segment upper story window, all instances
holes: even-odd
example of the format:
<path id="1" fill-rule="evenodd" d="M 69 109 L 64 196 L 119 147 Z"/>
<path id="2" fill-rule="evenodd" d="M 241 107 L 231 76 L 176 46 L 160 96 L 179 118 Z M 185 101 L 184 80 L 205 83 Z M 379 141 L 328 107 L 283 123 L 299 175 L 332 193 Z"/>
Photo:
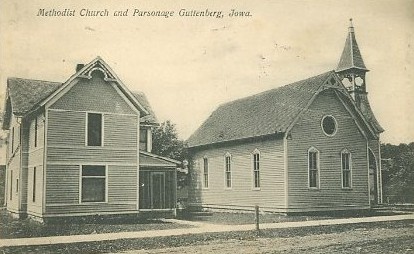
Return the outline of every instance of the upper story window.
<path id="1" fill-rule="evenodd" d="M 342 187 L 345 188 L 351 188 L 352 186 L 352 168 L 351 153 L 347 150 L 346 149 L 341 152 L 341 158 L 342 178 Z"/>
<path id="2" fill-rule="evenodd" d="M 37 147 L 38 143 L 38 121 L 37 116 L 34 120 L 34 147 Z"/>
<path id="3" fill-rule="evenodd" d="M 208 188 L 209 186 L 209 169 L 208 158 L 203 158 L 203 186 L 204 188 Z"/>
<path id="4" fill-rule="evenodd" d="M 12 128 L 11 135 L 10 134 L 11 138 L 11 153 L 15 152 L 14 151 L 15 134 L 15 130 L 13 126 Z"/>
<path id="5" fill-rule="evenodd" d="M 325 116 L 324 116 L 321 123 L 322 129 L 325 135 L 329 136 L 333 136 L 336 134 L 337 128 L 337 124 L 336 120 L 333 116 L 329 115 Z"/>
<path id="6" fill-rule="evenodd" d="M 231 188 L 232 186 L 232 180 L 231 163 L 231 156 L 228 152 L 225 156 L 225 182 L 226 188 Z"/>
<path id="7" fill-rule="evenodd" d="M 146 151 L 148 146 L 148 133 L 147 129 L 140 129 L 139 138 L 139 146 L 140 150 L 142 150 Z"/>
<path id="8" fill-rule="evenodd" d="M 319 188 L 320 183 L 319 176 L 319 152 L 316 148 L 312 147 L 308 150 L 308 184 L 309 188 Z"/>
<path id="9" fill-rule="evenodd" d="M 261 185 L 260 180 L 260 154 L 259 150 L 256 149 L 253 153 L 253 187 L 256 188 L 260 188 Z"/>
<path id="10" fill-rule="evenodd" d="M 90 146 L 102 146 L 103 129 L 102 118 L 102 114 L 96 113 L 87 113 L 87 145 Z"/>

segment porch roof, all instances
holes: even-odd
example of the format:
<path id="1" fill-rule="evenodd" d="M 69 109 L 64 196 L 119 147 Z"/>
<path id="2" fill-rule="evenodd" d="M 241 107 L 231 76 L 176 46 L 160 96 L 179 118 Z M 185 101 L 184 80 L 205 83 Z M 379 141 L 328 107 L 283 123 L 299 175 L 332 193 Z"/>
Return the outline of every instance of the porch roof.
<path id="1" fill-rule="evenodd" d="M 148 152 L 140 151 L 140 155 L 139 166 L 142 167 L 162 167 L 175 168 L 182 163 L 179 161 L 168 158 L 153 154 Z"/>

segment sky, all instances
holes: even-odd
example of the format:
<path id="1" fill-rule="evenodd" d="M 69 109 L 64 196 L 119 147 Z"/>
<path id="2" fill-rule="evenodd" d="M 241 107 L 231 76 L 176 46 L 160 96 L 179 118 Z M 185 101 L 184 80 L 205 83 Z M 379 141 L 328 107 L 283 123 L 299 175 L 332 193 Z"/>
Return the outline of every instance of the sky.
<path id="1" fill-rule="evenodd" d="M 0 0 L 0 92 L 4 94 L 7 77 L 15 77 L 64 82 L 74 73 L 76 64 L 89 62 L 97 56 L 101 56 L 130 90 L 145 92 L 159 120 L 171 120 L 176 125 L 180 138 L 187 139 L 220 104 L 284 85 L 335 69 L 344 46 L 350 18 L 353 18 L 356 36 L 365 64 L 370 71 L 367 75 L 367 87 L 369 100 L 376 117 L 385 130 L 381 136 L 382 142 L 395 144 L 414 142 L 414 54 L 413 50 L 414 32 L 414 0 L 374 1 L 335 1 L 331 0 L 301 1 L 263 1 L 259 3 L 251 1 L 203 1 L 197 0 L 165 1 L 67 1 L 45 0 L 20 1 L 16 0 Z M 224 18 L 208 17 L 185 17 L 178 15 L 181 9 L 200 11 L 221 11 Z M 65 17 L 38 16 L 39 8 L 47 10 L 54 9 L 61 12 L 66 9 L 75 11 L 75 16 Z M 175 11 L 172 17 L 145 17 L 132 15 L 135 9 L 142 11 Z M 80 16 L 81 9 L 94 10 L 108 10 L 109 16 L 98 17 Z M 244 13 L 249 12 L 251 16 L 231 17 L 227 14 L 233 9 Z M 113 16 L 114 11 L 127 12 L 128 16 Z"/>

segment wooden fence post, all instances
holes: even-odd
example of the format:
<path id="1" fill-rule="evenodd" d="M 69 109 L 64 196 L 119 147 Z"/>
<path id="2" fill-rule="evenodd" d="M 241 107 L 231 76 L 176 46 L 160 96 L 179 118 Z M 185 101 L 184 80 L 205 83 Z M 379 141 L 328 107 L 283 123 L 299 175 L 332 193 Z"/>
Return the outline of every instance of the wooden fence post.
<path id="1" fill-rule="evenodd" d="M 257 204 L 255 207 L 255 219 L 256 231 L 259 231 L 259 207 Z"/>

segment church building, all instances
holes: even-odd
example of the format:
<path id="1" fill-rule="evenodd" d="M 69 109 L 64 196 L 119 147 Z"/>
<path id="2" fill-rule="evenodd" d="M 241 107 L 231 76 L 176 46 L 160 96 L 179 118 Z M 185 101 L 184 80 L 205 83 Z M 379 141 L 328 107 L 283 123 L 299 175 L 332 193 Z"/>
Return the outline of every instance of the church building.
<path id="1" fill-rule="evenodd" d="M 190 137 L 188 143 L 190 154 L 190 203 L 193 206 L 216 209 L 253 210 L 257 204 L 262 210 L 287 213 L 336 210 L 367 209 L 382 202 L 380 134 L 384 131 L 373 114 L 368 99 L 366 76 L 368 71 L 359 50 L 351 20 L 344 48 L 336 69 L 287 85 L 220 105 Z"/>

